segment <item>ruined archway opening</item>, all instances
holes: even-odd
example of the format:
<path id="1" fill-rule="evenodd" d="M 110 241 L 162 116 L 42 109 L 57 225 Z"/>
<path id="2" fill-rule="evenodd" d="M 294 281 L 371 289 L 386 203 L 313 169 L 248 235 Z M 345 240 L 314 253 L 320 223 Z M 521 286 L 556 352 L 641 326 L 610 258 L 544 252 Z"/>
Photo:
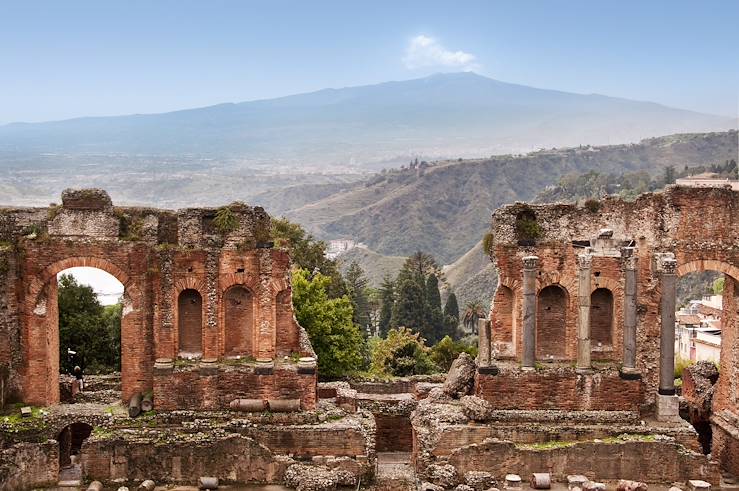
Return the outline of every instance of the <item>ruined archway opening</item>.
<path id="1" fill-rule="evenodd" d="M 121 383 L 121 326 L 124 286 L 118 279 L 103 270 L 89 267 L 75 267 L 61 271 L 57 276 L 56 286 L 58 329 L 59 370 L 61 378 L 60 399 L 64 402 L 84 402 L 111 403 L 120 399 Z"/>
<path id="2" fill-rule="evenodd" d="M 92 433 L 93 427 L 85 423 L 76 422 L 66 426 L 58 434 L 57 439 L 59 446 L 59 459 L 60 479 L 61 481 L 77 479 L 81 478 L 81 468 L 79 458 L 82 446 L 84 442 Z"/>
<path id="3" fill-rule="evenodd" d="M 726 282 L 733 281 L 731 277 L 720 272 L 708 270 L 691 272 L 681 276 L 677 285 L 675 339 L 675 383 L 685 402 L 681 408 L 681 416 L 692 424 L 698 434 L 698 439 L 704 453 L 711 453 L 713 437 L 710 419 L 714 409 L 714 398 L 719 391 L 720 377 L 718 368 L 722 361 L 722 346 L 724 328 L 735 329 L 736 316 L 732 314 L 733 297 L 726 302 L 724 296 L 724 287 Z M 733 289 L 728 293 L 734 295 Z"/>

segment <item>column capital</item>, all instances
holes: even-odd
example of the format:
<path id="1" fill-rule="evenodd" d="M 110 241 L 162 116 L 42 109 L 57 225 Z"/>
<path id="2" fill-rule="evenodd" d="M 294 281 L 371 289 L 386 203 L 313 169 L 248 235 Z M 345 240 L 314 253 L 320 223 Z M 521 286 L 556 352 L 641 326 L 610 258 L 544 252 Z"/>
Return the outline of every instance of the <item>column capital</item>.
<path id="1" fill-rule="evenodd" d="M 580 253 L 582 254 L 578 254 L 578 264 L 580 269 L 591 269 L 592 265 L 592 263 L 593 255 L 588 253 Z"/>
<path id="2" fill-rule="evenodd" d="M 677 270 L 677 261 L 673 258 L 665 258 L 662 263 L 661 271 L 663 275 L 675 275 Z"/>
<path id="3" fill-rule="evenodd" d="M 654 260 L 656 272 L 663 274 L 676 274 L 677 262 L 673 253 L 667 252 L 669 253 L 654 253 Z"/>
<path id="4" fill-rule="evenodd" d="M 623 264 L 625 270 L 635 270 L 637 267 L 638 257 L 636 254 L 636 247 L 621 247 L 621 256 Z"/>
<path id="5" fill-rule="evenodd" d="M 538 268 L 539 264 L 539 258 L 536 256 L 525 256 L 524 258 L 523 256 L 523 261 L 524 269 L 527 270 L 535 270 Z"/>

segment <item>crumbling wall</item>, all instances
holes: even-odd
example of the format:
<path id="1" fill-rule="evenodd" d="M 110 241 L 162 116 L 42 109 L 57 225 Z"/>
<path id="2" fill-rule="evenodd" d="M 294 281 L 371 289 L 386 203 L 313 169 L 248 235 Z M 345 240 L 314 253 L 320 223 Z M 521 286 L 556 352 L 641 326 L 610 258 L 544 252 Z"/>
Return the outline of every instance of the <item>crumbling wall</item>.
<path id="1" fill-rule="evenodd" d="M 0 491 L 19 491 L 54 486 L 58 482 L 59 462 L 59 447 L 57 441 L 51 440 L 44 443 L 17 443 L 7 448 L 0 449 Z"/>
<path id="2" fill-rule="evenodd" d="M 305 334 L 293 316 L 290 285 L 290 259 L 286 251 L 274 249 L 270 240 L 270 219 L 263 209 L 236 203 L 219 208 L 196 208 L 174 211 L 145 208 L 115 207 L 104 190 L 65 190 L 61 204 L 43 208 L 0 208 L 0 374 L 7 373 L 8 392 L 29 403 L 40 405 L 58 403 L 58 322 L 54 287 L 57 273 L 71 267 L 90 266 L 109 272 L 125 286 L 121 348 L 122 366 L 122 390 L 124 399 L 155 388 L 154 371 L 155 359 L 167 365 L 176 362 L 182 350 L 212 363 L 230 358 L 269 359 L 315 355 Z M 235 287 L 248 289 L 253 295 L 251 333 L 241 333 L 252 342 L 226 340 L 226 324 L 235 313 L 228 313 L 226 292 Z M 315 403 L 316 370 L 302 374 L 298 383 L 289 373 L 286 387 L 273 380 L 278 374 L 265 374 L 253 382 L 271 398 L 293 397 L 294 390 L 308 390 L 299 396 L 310 409 Z M 183 290 L 198 295 L 201 302 L 200 318 L 180 310 L 178 299 Z M 193 324 L 190 338 L 180 340 L 180 319 L 186 324 L 189 317 Z M 155 404 L 179 399 L 167 391 L 155 395 Z M 206 406 L 214 405 L 204 393 L 194 396 Z M 197 379 L 190 387 L 202 387 L 206 383 Z M 185 387 L 173 380 L 172 386 Z"/>
<path id="3" fill-rule="evenodd" d="M 692 479 L 702 479 L 716 485 L 720 482 L 719 466 L 701 454 L 687 450 L 678 444 L 667 439 L 665 441 L 585 442 L 574 443 L 560 448 L 545 449 L 535 447 L 517 446 L 513 443 L 489 440 L 481 444 L 475 444 L 454 450 L 448 460 L 456 468 L 459 476 L 471 471 L 487 471 L 502 480 L 508 472 L 526 476 L 545 469 L 552 474 L 553 480 L 564 481 L 569 474 L 582 474 L 595 481 L 628 479 L 652 483 L 667 483 Z"/>
<path id="4" fill-rule="evenodd" d="M 618 247 L 634 247 L 637 260 L 637 371 L 643 380 L 642 403 L 648 405 L 654 401 L 658 380 L 661 289 L 654 261 L 654 253 L 672 252 L 676 257 L 679 275 L 705 270 L 721 271 L 736 279 L 739 275 L 739 193 L 728 189 L 700 189 L 671 186 L 664 193 L 645 193 L 632 202 L 609 196 L 587 206 L 572 204 L 514 204 L 494 211 L 491 232 L 491 258 L 498 272 L 500 288 L 510 289 L 514 298 L 513 322 L 508 320 L 508 302 L 498 302 L 505 297 L 496 293 L 492 313 L 491 352 L 500 359 L 520 360 L 522 352 L 523 300 L 522 282 L 523 257 L 533 255 L 540 258 L 535 290 L 540 294 L 553 285 L 564 290 L 569 298 L 565 312 L 557 314 L 566 320 L 557 324 L 564 329 L 555 340 L 547 340 L 537 350 L 538 357 L 546 356 L 552 345 L 563 349 L 563 360 L 574 362 L 577 356 L 578 288 L 578 256 L 603 229 L 611 229 L 614 254 L 596 254 L 592 261 L 591 289 L 607 288 L 613 296 L 612 344 L 591 342 L 592 360 L 613 362 L 616 367 L 623 359 L 623 330 L 624 264 L 618 253 Z M 722 369 L 737 370 L 739 357 L 722 356 Z M 736 314 L 730 313 L 728 323 L 733 325 Z M 738 404 L 734 400 L 726 403 L 736 410 Z M 601 319 L 595 318 L 595 329 L 600 329 Z M 542 327 L 554 321 L 541 318 Z"/>

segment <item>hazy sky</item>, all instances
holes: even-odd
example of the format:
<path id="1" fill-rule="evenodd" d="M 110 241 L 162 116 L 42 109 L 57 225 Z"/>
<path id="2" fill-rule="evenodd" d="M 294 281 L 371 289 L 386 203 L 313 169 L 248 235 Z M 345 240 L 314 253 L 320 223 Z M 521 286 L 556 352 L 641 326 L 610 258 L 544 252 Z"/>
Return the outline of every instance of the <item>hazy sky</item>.
<path id="1" fill-rule="evenodd" d="M 95 292 L 98 298 L 103 305 L 111 305 L 117 303 L 124 292 L 124 286 L 112 275 L 100 269 L 89 267 L 73 267 L 59 273 L 58 277 L 64 274 L 71 274 L 76 278 L 79 284 L 91 286 Z"/>
<path id="2" fill-rule="evenodd" d="M 151 1 L 1 0 L 0 5 L 0 122 L 49 120 L 80 116 L 156 112 L 228 102 L 265 98 L 320 89 L 414 78 L 436 72 L 470 70 L 505 81 L 582 93 L 596 93 L 652 101 L 683 108 L 726 115 L 737 115 L 739 76 L 737 32 L 739 1 L 618 0 L 606 1 L 363 1 Z"/>

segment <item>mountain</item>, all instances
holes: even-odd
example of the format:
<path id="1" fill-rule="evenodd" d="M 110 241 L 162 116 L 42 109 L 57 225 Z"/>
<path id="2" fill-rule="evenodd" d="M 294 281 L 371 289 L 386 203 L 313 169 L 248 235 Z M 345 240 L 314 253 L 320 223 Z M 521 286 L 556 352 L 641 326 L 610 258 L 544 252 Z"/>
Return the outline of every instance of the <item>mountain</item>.
<path id="1" fill-rule="evenodd" d="M 677 167 L 722 163 L 737 156 L 737 131 L 715 133 L 674 135 L 644 140 L 637 144 L 616 145 L 595 147 L 591 146 L 540 151 L 520 156 L 504 155 L 485 159 L 444 161 L 433 164 L 421 163 L 417 166 L 381 173 L 371 178 L 346 185 L 343 190 L 314 201 L 283 212 L 288 218 L 303 225 L 320 238 L 329 239 L 339 237 L 351 238 L 382 255 L 407 256 L 418 250 L 430 252 L 443 264 L 452 263 L 472 248 L 488 230 L 491 212 L 503 204 L 523 200 L 532 200 L 542 189 L 554 184 L 564 175 L 592 170 L 617 173 L 641 170 L 657 173 L 669 164 Z M 297 190 L 291 189 L 284 193 L 294 195 Z M 273 200 L 280 202 L 279 196 L 272 196 Z"/>
<path id="2" fill-rule="evenodd" d="M 489 256 L 484 253 L 482 239 L 466 253 L 453 263 L 443 268 L 450 290 L 455 292 L 459 306 L 463 308 L 468 302 L 477 301 L 481 302 L 487 309 L 490 305 L 493 293 L 497 284 L 497 274 Z"/>
<path id="3" fill-rule="evenodd" d="M 407 257 L 381 255 L 363 246 L 357 246 L 339 255 L 337 259 L 341 272 L 345 273 L 353 261 L 356 261 L 363 270 L 370 286 L 378 288 L 381 284 L 387 275 L 394 280 L 406 261 Z"/>
<path id="4" fill-rule="evenodd" d="M 637 141 L 645 137 L 680 132 L 724 130 L 736 126 L 732 119 L 667 107 L 657 104 L 591 94 L 587 95 L 542 89 L 502 82 L 471 73 L 450 73 L 412 80 L 320 91 L 266 100 L 225 104 L 159 114 L 143 114 L 109 117 L 89 117 L 42 123 L 13 123 L 0 127 L 0 153 L 15 155 L 32 153 L 77 154 L 105 156 L 111 154 L 136 155 L 193 155 L 219 159 L 236 158 L 267 165 L 320 166 L 407 161 L 412 155 L 427 158 L 454 158 L 526 151 L 548 147 Z"/>

